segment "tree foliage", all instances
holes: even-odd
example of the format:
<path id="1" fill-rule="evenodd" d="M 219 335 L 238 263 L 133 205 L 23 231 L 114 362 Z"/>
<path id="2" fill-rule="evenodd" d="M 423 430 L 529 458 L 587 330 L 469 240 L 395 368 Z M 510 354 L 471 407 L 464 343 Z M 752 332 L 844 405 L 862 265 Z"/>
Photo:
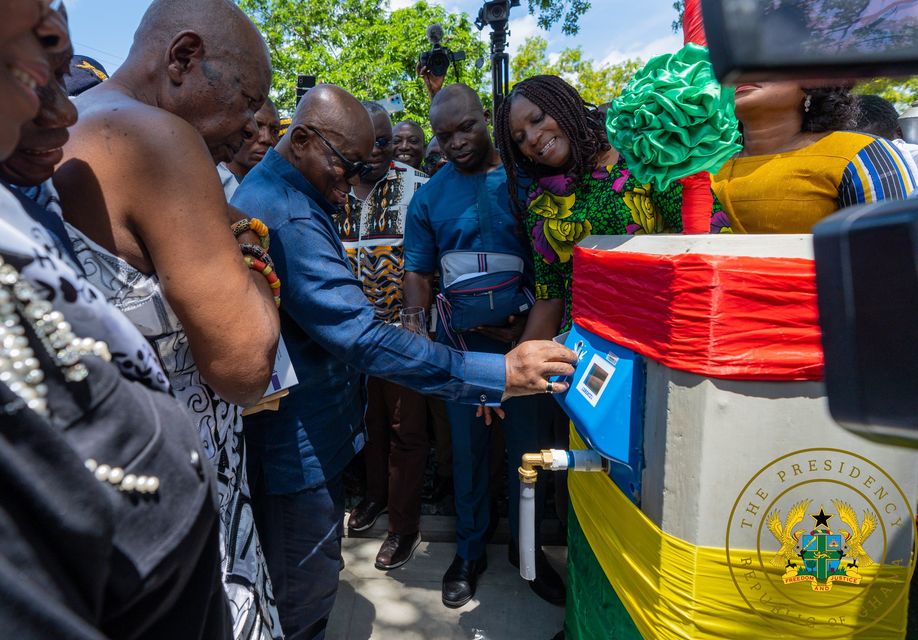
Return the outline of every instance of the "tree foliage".
<path id="1" fill-rule="evenodd" d="M 590 9 L 591 3 L 587 0 L 528 0 L 530 14 L 538 13 L 538 23 L 541 28 L 547 31 L 555 24 L 562 23 L 562 32 L 568 35 L 576 35 L 579 31 L 579 18 Z"/>
<path id="2" fill-rule="evenodd" d="M 878 95 L 894 104 L 900 113 L 918 99 L 918 76 L 907 78 L 875 78 L 858 84 L 854 92 L 863 95 L 872 94 Z"/>
<path id="3" fill-rule="evenodd" d="M 547 50 L 548 44 L 544 37 L 536 36 L 527 38 L 511 61 L 511 77 L 518 81 L 534 75 L 545 74 L 558 75 L 563 77 L 577 89 L 585 100 L 594 104 L 600 104 L 610 101 L 619 95 L 633 75 L 644 64 L 639 60 L 627 60 L 617 65 L 595 64 L 591 59 L 585 58 L 581 47 L 564 49 L 558 56 L 549 56 Z"/>
<path id="4" fill-rule="evenodd" d="M 674 0 L 672 5 L 678 16 L 672 22 L 671 26 L 674 33 L 680 33 L 683 28 L 683 21 L 685 10 L 685 0 Z"/>
<path id="5" fill-rule="evenodd" d="M 273 94 L 280 110 L 290 113 L 295 107 L 296 74 L 316 75 L 318 81 L 337 84 L 361 99 L 378 100 L 397 93 L 404 99 L 405 110 L 401 117 L 413 119 L 425 125 L 428 119 L 429 100 L 422 81 L 416 76 L 415 67 L 420 53 L 431 48 L 425 34 L 427 25 L 441 23 L 446 35 L 443 44 L 454 50 L 464 50 L 468 59 L 459 63 L 462 81 L 477 89 L 483 89 L 488 67 L 476 68 L 474 61 L 481 56 L 487 60 L 486 47 L 468 16 L 463 13 L 449 13 L 442 6 L 432 6 L 423 1 L 409 7 L 389 13 L 387 0 L 237 0 L 238 4 L 256 23 L 268 43 L 274 68 Z M 447 81 L 454 81 L 454 73 L 451 67 Z"/>

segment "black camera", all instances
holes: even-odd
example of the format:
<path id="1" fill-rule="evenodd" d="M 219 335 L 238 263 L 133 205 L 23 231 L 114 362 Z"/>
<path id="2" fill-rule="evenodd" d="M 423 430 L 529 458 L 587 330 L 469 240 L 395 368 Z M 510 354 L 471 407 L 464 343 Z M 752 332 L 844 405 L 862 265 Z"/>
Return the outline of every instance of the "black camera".
<path id="1" fill-rule="evenodd" d="M 476 27 L 481 30 L 488 25 L 495 29 L 504 29 L 509 19 L 510 8 L 520 6 L 520 0 L 487 0 L 480 10 L 475 22 Z"/>
<path id="2" fill-rule="evenodd" d="M 312 75 L 300 74 L 297 76 L 296 91 L 296 103 L 298 104 L 308 90 L 316 86 L 316 76 Z"/>
<path id="3" fill-rule="evenodd" d="M 431 50 L 421 53 L 419 60 L 420 64 L 428 69 L 432 75 L 439 77 L 444 77 L 447 73 L 450 65 L 465 59 L 467 55 L 462 51 L 458 51 L 454 52 L 440 44 L 443 38 L 444 34 L 442 27 L 438 24 L 432 24 L 427 29 L 427 36 L 432 45 Z"/>

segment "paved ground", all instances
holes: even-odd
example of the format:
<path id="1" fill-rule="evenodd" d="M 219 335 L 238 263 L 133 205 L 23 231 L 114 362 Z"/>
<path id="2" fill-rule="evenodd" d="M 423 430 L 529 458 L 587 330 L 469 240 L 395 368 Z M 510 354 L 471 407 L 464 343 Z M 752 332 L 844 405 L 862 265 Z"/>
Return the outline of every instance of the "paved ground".
<path id="1" fill-rule="evenodd" d="M 448 609 L 441 602 L 441 583 L 443 574 L 453 558 L 455 544 L 448 542 L 422 542 L 412 561 L 400 568 L 387 573 L 376 570 L 373 563 L 382 538 L 345 538 L 343 548 L 346 567 L 342 572 L 338 596 L 327 632 L 328 640 L 443 640 L 451 639 L 490 640 L 550 640 L 563 626 L 564 610 L 546 603 L 535 596 L 508 561 L 506 545 L 493 545 L 488 548 L 489 567 L 480 579 L 475 599 L 460 610 Z M 567 550 L 563 547 L 545 547 L 546 553 L 562 574 Z"/>

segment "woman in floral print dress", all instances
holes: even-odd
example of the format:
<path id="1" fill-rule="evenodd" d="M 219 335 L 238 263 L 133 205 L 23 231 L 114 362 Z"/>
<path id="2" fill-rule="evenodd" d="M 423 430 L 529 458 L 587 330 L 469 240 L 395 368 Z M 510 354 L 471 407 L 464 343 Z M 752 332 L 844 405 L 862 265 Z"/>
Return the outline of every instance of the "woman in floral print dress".
<path id="1" fill-rule="evenodd" d="M 533 247 L 536 282 L 536 305 L 530 313 L 522 339 L 548 339 L 571 326 L 573 247 L 588 235 L 608 235 L 678 233 L 682 231 L 682 184 L 675 182 L 663 192 L 641 183 L 632 176 L 624 160 L 608 142 L 602 114 L 593 106 L 584 102 L 576 90 L 561 78 L 543 75 L 530 78 L 517 84 L 499 110 L 495 126 L 497 145 L 505 166 L 511 195 L 524 211 L 523 222 Z M 727 223 L 715 198 L 712 213 L 712 231 L 720 231 Z"/>

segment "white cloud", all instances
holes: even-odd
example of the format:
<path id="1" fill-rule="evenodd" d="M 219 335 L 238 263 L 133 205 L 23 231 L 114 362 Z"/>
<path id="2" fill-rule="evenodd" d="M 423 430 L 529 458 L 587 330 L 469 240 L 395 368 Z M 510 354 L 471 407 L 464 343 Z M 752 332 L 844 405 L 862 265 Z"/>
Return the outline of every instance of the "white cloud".
<path id="1" fill-rule="evenodd" d="M 417 0 L 390 0 L 390 10 L 394 11 L 412 6 L 416 3 Z"/>
<path id="2" fill-rule="evenodd" d="M 603 58 L 602 63 L 612 65 L 620 63 L 628 59 L 635 59 L 639 58 L 645 62 L 652 57 L 662 54 L 669 53 L 674 53 L 683 47 L 683 38 L 681 34 L 670 33 L 668 35 L 658 38 L 647 43 L 629 48 L 612 50 Z"/>
<path id="3" fill-rule="evenodd" d="M 527 38 L 534 36 L 539 36 L 548 39 L 549 34 L 538 26 L 537 19 L 534 15 L 526 14 L 525 16 L 511 20 L 508 27 L 510 34 L 508 38 L 508 53 L 512 56 L 516 54 L 519 48 Z M 487 27 L 484 31 L 489 34 L 490 30 Z"/>

